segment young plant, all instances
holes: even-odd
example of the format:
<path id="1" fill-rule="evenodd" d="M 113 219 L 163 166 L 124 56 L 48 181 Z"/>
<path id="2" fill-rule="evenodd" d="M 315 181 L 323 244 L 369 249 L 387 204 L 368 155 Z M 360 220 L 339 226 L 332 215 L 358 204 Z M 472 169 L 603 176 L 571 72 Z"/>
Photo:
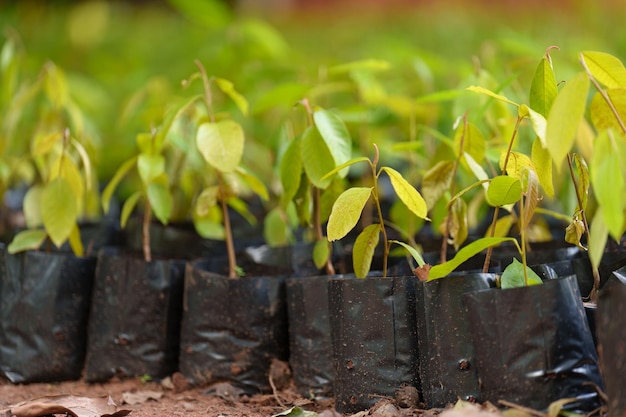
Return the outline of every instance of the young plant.
<path id="1" fill-rule="evenodd" d="M 202 81 L 204 90 L 204 103 L 207 112 L 208 120 L 203 120 L 198 127 L 196 137 L 196 146 L 207 164 L 211 167 L 217 183 L 204 188 L 197 198 L 194 210 L 197 215 L 193 218 L 198 229 L 198 220 L 205 219 L 218 204 L 221 212 L 228 257 L 230 278 L 236 278 L 242 273 L 237 263 L 229 211 L 229 207 L 234 209 L 250 218 L 244 202 L 238 198 L 235 189 L 231 185 L 237 179 L 242 181 L 264 200 L 268 199 L 267 189 L 261 181 L 241 166 L 244 150 L 245 138 L 243 129 L 240 124 L 230 117 L 223 117 L 218 119 L 213 109 L 213 97 L 210 85 L 215 84 L 221 91 L 231 98 L 243 114 L 247 116 L 248 104 L 244 97 L 237 92 L 230 81 L 215 77 L 209 78 L 204 67 L 200 61 L 195 61 L 200 73 L 192 76 L 192 80 L 199 77 Z"/>
<path id="2" fill-rule="evenodd" d="M 33 144 L 32 156 L 38 168 L 41 182 L 31 186 L 24 197 L 23 209 L 28 229 L 18 233 L 8 247 L 9 254 L 27 250 L 37 250 L 48 237 L 56 247 L 61 247 L 67 240 L 76 256 L 84 256 L 84 248 L 80 236 L 78 222 L 85 211 L 85 196 L 94 187 L 91 180 L 91 162 L 85 149 L 76 139 L 71 137 L 68 129 L 41 137 Z"/>
<path id="3" fill-rule="evenodd" d="M 366 277 L 370 270 L 375 250 L 379 243 L 381 233 L 383 238 L 383 276 L 387 276 L 388 260 L 391 244 L 399 242 L 388 239 L 380 201 L 379 178 L 383 172 L 389 176 L 393 189 L 398 197 L 415 216 L 427 220 L 427 206 L 421 194 L 397 171 L 390 167 L 378 167 L 379 155 L 378 148 L 374 143 L 375 155 L 373 160 L 366 157 L 355 158 L 337 167 L 321 178 L 327 179 L 353 164 L 361 162 L 367 162 L 371 169 L 373 183 L 372 187 L 360 187 L 356 186 L 348 189 L 339 196 L 333 205 L 327 225 L 328 240 L 332 241 L 342 239 L 356 226 L 368 201 L 372 198 L 379 223 L 373 223 L 365 227 L 356 238 L 353 248 L 353 265 L 356 276 L 360 278 Z"/>
<path id="4" fill-rule="evenodd" d="M 137 135 L 138 154 L 123 163 L 118 169 L 114 176 L 104 189 L 102 196 L 102 203 L 105 213 L 109 211 L 110 201 L 115 190 L 123 178 L 133 170 L 138 174 L 140 181 L 138 189 L 131 194 L 122 205 L 120 224 L 124 229 L 140 200 L 143 200 L 142 240 L 142 248 L 144 260 L 149 263 L 152 259 L 152 253 L 150 243 L 150 229 L 153 213 L 162 224 L 167 225 L 172 209 L 172 198 L 167 174 L 165 170 L 165 159 L 162 153 L 163 149 L 163 135 L 158 135 L 158 129 L 152 129 L 151 133 L 142 133 Z"/>
<path id="5" fill-rule="evenodd" d="M 336 274 L 331 259 L 331 246 L 324 234 L 322 226 L 327 220 L 330 212 L 330 206 L 327 202 L 336 198 L 341 191 L 341 178 L 346 176 L 348 170 L 342 170 L 337 180 L 323 179 L 325 173 L 348 161 L 351 156 L 351 138 L 347 128 L 341 119 L 330 111 L 320 108 L 313 110 L 306 98 L 298 102 L 306 110 L 307 126 L 302 134 L 292 140 L 285 151 L 280 164 L 280 176 L 283 187 L 280 209 L 283 213 L 287 212 L 290 206 L 294 205 L 300 225 L 311 228 L 314 236 L 313 260 L 317 268 L 325 268 L 327 275 Z"/>

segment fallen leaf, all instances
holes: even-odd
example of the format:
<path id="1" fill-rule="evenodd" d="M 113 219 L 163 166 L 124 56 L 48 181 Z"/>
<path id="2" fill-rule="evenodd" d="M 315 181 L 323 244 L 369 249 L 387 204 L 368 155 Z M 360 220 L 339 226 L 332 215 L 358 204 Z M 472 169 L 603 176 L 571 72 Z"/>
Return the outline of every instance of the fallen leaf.
<path id="1" fill-rule="evenodd" d="M 144 390 L 146 391 L 130 392 L 124 392 L 122 395 L 122 403 L 130 405 L 135 405 L 144 403 L 150 400 L 158 400 L 163 397 L 163 392 L 152 391 Z"/>
<path id="2" fill-rule="evenodd" d="M 110 397 L 99 397 L 93 398 L 68 395 L 62 395 L 58 396 L 48 396 L 26 401 L 13 405 L 7 410 L 1 410 L 0 415 L 10 415 L 16 417 L 41 417 L 53 414 L 65 414 L 77 417 L 112 417 L 125 416 L 129 414 L 132 410 L 119 409 Z"/>

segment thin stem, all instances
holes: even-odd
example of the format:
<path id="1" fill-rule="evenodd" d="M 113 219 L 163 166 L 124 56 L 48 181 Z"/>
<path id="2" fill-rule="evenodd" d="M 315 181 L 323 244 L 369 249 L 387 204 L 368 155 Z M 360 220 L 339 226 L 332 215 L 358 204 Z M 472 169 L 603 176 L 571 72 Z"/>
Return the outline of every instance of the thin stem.
<path id="1" fill-rule="evenodd" d="M 579 190 L 575 175 L 574 170 L 572 159 L 570 154 L 568 152 L 567 158 L 570 174 L 574 188 L 583 223 L 585 230 L 585 234 L 587 238 L 587 243 L 589 240 L 590 232 L 586 215 L 584 207 L 583 209 L 582 197 Z M 599 272 L 598 268 L 592 266 L 592 272 L 594 283 L 591 291 L 588 298 L 594 302 L 598 301 L 597 300 L 597 294 L 599 287 L 600 283 L 600 279 Z"/>
<path id="2" fill-rule="evenodd" d="M 389 257 L 390 249 L 383 216 L 383 212 L 381 207 L 378 190 L 378 185 L 377 178 L 378 180 L 377 164 L 379 160 L 379 151 L 377 145 L 373 144 L 375 151 L 375 157 L 371 164 L 373 180 L 373 195 L 379 220 L 379 224 L 383 237 L 383 277 L 387 277 L 388 257 Z"/>
<path id="3" fill-rule="evenodd" d="M 151 254 L 150 239 L 150 227 L 152 215 L 152 210 L 150 202 L 148 198 L 145 199 L 143 222 L 142 227 L 142 246 L 144 257 L 145 262 L 151 262 L 152 258 Z"/>
<path id="4" fill-rule="evenodd" d="M 238 278 L 236 255 L 234 248 L 234 244 L 230 219 L 226 198 L 226 194 L 222 174 L 221 172 L 217 171 L 218 184 L 220 195 L 220 202 L 223 214 L 223 220 L 225 231 L 225 238 L 227 250 L 229 269 L 229 278 Z"/>
<path id="5" fill-rule="evenodd" d="M 213 124 L 215 119 L 213 107 L 212 102 L 212 95 L 211 93 L 209 79 L 206 72 L 205 68 L 199 60 L 194 61 L 200 71 L 203 83 L 205 95 L 205 101 L 210 119 Z"/>
<path id="6" fill-rule="evenodd" d="M 516 122 L 512 136 L 508 146 L 504 163 L 502 168 L 502 172 L 506 173 L 507 168 L 509 159 L 511 154 L 513 144 L 517 135 L 522 118 L 518 116 Z M 499 213 L 499 206 L 494 207 L 494 213 L 492 222 L 490 228 L 490 237 L 495 237 L 495 231 Z M 492 254 L 493 250 L 493 247 L 489 247 L 487 250 L 485 259 L 483 267 L 483 273 L 487 273 L 489 269 Z"/>
<path id="7" fill-rule="evenodd" d="M 520 202 L 520 226 L 521 247 L 522 249 L 521 254 L 523 269 L 524 281 L 524 285 L 528 286 L 527 262 L 526 253 L 526 234 L 525 230 L 526 228 L 524 224 L 525 212 L 525 205 L 522 196 L 522 200 Z"/>

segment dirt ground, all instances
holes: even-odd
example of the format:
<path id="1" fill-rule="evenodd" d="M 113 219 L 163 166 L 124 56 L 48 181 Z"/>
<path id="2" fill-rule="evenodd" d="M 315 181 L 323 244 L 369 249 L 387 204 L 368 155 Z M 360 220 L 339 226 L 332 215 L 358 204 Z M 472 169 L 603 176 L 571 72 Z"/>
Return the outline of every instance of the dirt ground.
<path id="1" fill-rule="evenodd" d="M 114 380 L 101 384 L 92 384 L 82 381 L 76 381 L 57 383 L 37 383 L 17 386 L 7 382 L 0 382 L 0 415 L 34 416 L 43 414 L 17 413 L 15 405 L 24 402 L 27 407 L 34 408 L 33 400 L 51 396 L 73 396 L 71 397 L 59 397 L 59 402 L 74 402 L 76 409 L 68 408 L 75 411 L 82 407 L 83 412 L 76 412 L 80 417 L 87 416 L 91 417 L 106 414 L 96 409 L 85 410 L 84 403 L 85 397 L 90 399 L 103 398 L 107 400 L 109 396 L 117 407 L 107 409 L 107 413 L 122 410 L 129 410 L 132 417 L 178 416 L 191 417 L 209 416 L 222 417 L 266 417 L 285 412 L 296 406 L 302 410 L 318 413 L 319 417 L 338 417 L 342 415 L 335 411 L 332 400 L 312 401 L 297 394 L 292 385 L 272 394 L 232 398 L 227 386 L 196 388 L 184 387 L 169 378 L 160 382 L 146 382 L 136 379 Z M 358 414 L 361 416 L 369 415 L 383 417 L 434 416 L 442 410 L 424 411 L 418 407 L 402 408 L 394 400 L 384 399 L 371 409 Z M 309 417 L 302 413 L 293 413 L 292 417 Z M 13 410 L 11 414 L 5 412 L 9 409 Z"/>

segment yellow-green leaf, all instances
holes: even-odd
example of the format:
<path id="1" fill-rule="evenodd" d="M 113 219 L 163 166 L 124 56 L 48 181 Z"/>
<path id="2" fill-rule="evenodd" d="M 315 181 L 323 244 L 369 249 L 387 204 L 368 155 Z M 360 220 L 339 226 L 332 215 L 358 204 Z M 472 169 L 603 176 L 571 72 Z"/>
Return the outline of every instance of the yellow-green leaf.
<path id="1" fill-rule="evenodd" d="M 73 252 L 76 256 L 80 257 L 84 256 L 84 249 L 80 234 L 79 226 L 75 224 L 70 233 L 69 238 L 69 243 L 71 248 Z"/>
<path id="2" fill-rule="evenodd" d="M 503 173 L 505 173 L 511 176 L 519 179 L 522 175 L 522 172 L 526 169 L 534 169 L 534 167 L 531 158 L 524 154 L 519 152 L 510 152 L 509 157 L 507 162 L 506 171 L 504 165 L 506 158 L 506 153 L 507 152 L 503 151 L 500 156 L 499 165 Z"/>
<path id="3" fill-rule="evenodd" d="M 313 255 L 312 255 L 314 263 L 317 269 L 323 268 L 326 264 L 329 258 L 331 253 L 330 248 L 331 250 L 331 243 L 327 239 L 321 238 L 323 239 L 318 239 L 315 243 L 313 250 Z"/>
<path id="4" fill-rule="evenodd" d="M 353 266 L 355 275 L 359 278 L 365 278 L 369 272 L 371 267 L 371 263 L 374 255 L 375 249 L 379 242 L 381 227 L 379 224 L 372 224 L 363 229 L 363 230 L 357 237 L 353 246 Z"/>
<path id="5" fill-rule="evenodd" d="M 535 169 L 540 183 L 545 193 L 550 197 L 554 197 L 554 191 L 553 178 L 552 174 L 553 170 L 552 160 L 548 151 L 542 144 L 541 140 L 537 137 L 533 143 L 531 151 L 531 157 L 532 165 Z"/>
<path id="6" fill-rule="evenodd" d="M 469 123 L 466 130 L 462 124 L 456 131 L 454 138 L 454 148 L 457 156 L 460 152 L 461 140 L 463 141 L 463 152 L 471 155 L 477 163 L 482 163 L 484 159 L 486 150 L 486 141 L 481 131 L 473 124 Z"/>
<path id="7" fill-rule="evenodd" d="M 260 179 L 242 167 L 237 167 L 236 170 L 237 174 L 239 175 L 255 194 L 257 194 L 262 200 L 267 201 L 269 200 L 269 194 L 265 185 Z"/>
<path id="8" fill-rule="evenodd" d="M 548 57 L 544 57 L 540 62 L 535 72 L 531 85 L 529 99 L 529 103 L 531 108 L 544 117 L 548 115 L 551 107 L 558 93 L 556 80 L 552 66 Z"/>
<path id="9" fill-rule="evenodd" d="M 217 186 L 210 186 L 202 190 L 202 191 L 196 199 L 195 208 L 195 212 L 198 216 L 203 217 L 207 215 L 212 207 L 216 205 L 218 201 L 219 187 Z"/>
<path id="10" fill-rule="evenodd" d="M 144 185 L 150 184 L 154 179 L 158 177 L 165 172 L 165 159 L 163 155 L 154 155 L 141 153 L 138 157 L 137 164 L 138 171 Z"/>
<path id="11" fill-rule="evenodd" d="M 147 196 L 156 217 L 162 224 L 167 225 L 173 206 L 173 200 L 171 194 L 166 186 L 158 183 L 151 183 L 147 188 Z"/>
<path id="12" fill-rule="evenodd" d="M 586 162 L 582 156 L 578 154 L 573 154 L 574 164 L 576 168 L 578 174 L 577 185 L 577 195 L 581 197 L 582 207 L 577 203 L 577 211 L 586 210 L 587 206 L 588 197 L 590 182 L 589 170 Z"/>
<path id="13" fill-rule="evenodd" d="M 105 213 L 108 213 L 110 205 L 110 201 L 112 197 L 115 190 L 125 175 L 136 165 L 137 157 L 132 157 L 132 158 L 124 162 L 118 169 L 112 178 L 103 191 L 101 199 L 102 201 L 102 206 Z"/>
<path id="14" fill-rule="evenodd" d="M 406 249 L 411 255 L 414 258 L 418 265 L 418 267 L 421 267 L 425 265 L 425 262 L 418 250 L 411 246 L 403 242 L 395 240 L 389 240 L 390 243 L 398 244 L 399 245 Z"/>
<path id="15" fill-rule="evenodd" d="M 302 136 L 300 149 L 304 170 L 311 183 L 318 188 L 325 189 L 330 184 L 331 178 L 327 174 L 335 168 L 335 164 L 334 159 L 324 140 L 317 129 L 313 127 L 309 127 L 305 131 Z"/>
<path id="16" fill-rule="evenodd" d="M 492 232 L 491 224 L 485 234 L 485 237 L 491 237 L 489 236 L 498 237 L 505 237 L 509 235 L 510 230 L 514 223 L 514 219 L 512 215 L 506 215 L 498 218 L 496 222 L 494 231 Z"/>
<path id="17" fill-rule="evenodd" d="M 198 130 L 196 138 L 196 144 L 199 151 L 207 162 L 219 171 L 224 173 L 233 172 L 240 162 L 243 154 L 244 144 L 245 139 L 243 129 L 237 122 L 228 119 L 214 123 L 209 122 L 201 124 Z"/>
<path id="18" fill-rule="evenodd" d="M 41 199 L 42 218 L 44 226 L 50 238 L 55 245 L 59 247 L 67 240 L 78 218 L 78 203 L 72 187 L 68 181 L 62 177 L 57 177 L 47 184 L 43 190 Z"/>
<path id="19" fill-rule="evenodd" d="M 452 259 L 444 263 L 432 267 L 429 272 L 428 281 L 432 280 L 442 278 L 448 275 L 464 262 L 489 247 L 496 246 L 504 242 L 509 241 L 517 243 L 515 239 L 506 237 L 502 238 L 488 237 L 490 238 L 481 238 L 471 243 L 460 249 Z"/>
<path id="20" fill-rule="evenodd" d="M 284 246 L 290 244 L 292 240 L 292 234 L 287 220 L 287 216 L 280 207 L 276 207 L 268 212 L 264 218 L 263 229 L 263 233 L 265 240 L 269 246 L 273 247 Z"/>
<path id="21" fill-rule="evenodd" d="M 351 138 L 347 128 L 342 120 L 335 114 L 327 110 L 320 109 L 314 112 L 314 119 L 315 125 L 332 156 L 334 162 L 334 166 L 338 166 L 343 164 L 350 160 L 351 156 Z M 340 177 L 345 177 L 349 170 L 346 168 L 338 172 Z"/>
<path id="22" fill-rule="evenodd" d="M 558 172 L 568 152 L 570 152 L 578 127 L 584 115 L 589 87 L 589 80 L 586 73 L 580 72 L 567 82 L 557 96 L 548 115 L 546 133 L 546 141 L 548 150 L 554 161 Z"/>
<path id="23" fill-rule="evenodd" d="M 609 88 L 626 87 L 626 69 L 621 61 L 617 58 L 607 53 L 594 51 L 586 51 L 581 54 L 583 60 L 593 77 L 602 84 Z"/>
<path id="24" fill-rule="evenodd" d="M 26 226 L 31 229 L 42 225 L 41 208 L 41 202 L 44 185 L 36 184 L 29 188 L 24 197 L 23 202 L 23 210 Z"/>
<path id="25" fill-rule="evenodd" d="M 588 246 L 590 260 L 593 268 L 598 268 L 602 259 L 608 238 L 609 230 L 604 220 L 604 216 L 602 207 L 599 207 L 594 216 L 590 226 L 590 232 Z"/>
<path id="26" fill-rule="evenodd" d="M 139 199 L 143 194 L 141 191 L 137 191 L 129 196 L 124 203 L 122 207 L 120 218 L 120 224 L 121 228 L 125 228 L 128 220 L 133 212 L 136 206 Z"/>
<path id="27" fill-rule="evenodd" d="M 452 182 L 454 170 L 454 161 L 440 161 L 426 172 L 422 178 L 421 189 L 427 207 L 433 207 L 438 200 L 443 196 L 445 192 L 449 190 Z"/>
<path id="28" fill-rule="evenodd" d="M 31 155 L 34 157 L 45 155 L 51 151 L 59 142 L 63 137 L 63 132 L 54 132 L 43 135 L 38 134 L 33 141 L 31 145 Z"/>
<path id="29" fill-rule="evenodd" d="M 303 168 L 300 145 L 301 141 L 300 137 L 296 137 L 288 146 L 283 155 L 279 165 L 279 172 L 283 190 L 281 197 L 281 206 L 286 207 L 289 202 L 292 201 L 297 192 L 300 185 L 301 175 Z"/>
<path id="30" fill-rule="evenodd" d="M 467 90 L 489 96 L 505 103 L 511 104 L 515 106 L 519 106 L 519 105 L 505 96 L 500 94 L 498 94 L 490 90 L 480 86 L 471 86 L 466 88 Z"/>
<path id="31" fill-rule="evenodd" d="M 425 201 L 419 192 L 406 180 L 402 176 L 399 172 L 389 167 L 384 167 L 383 169 L 388 175 L 391 181 L 392 186 L 400 199 L 412 213 L 421 218 L 426 219 L 428 210 Z"/>
<path id="32" fill-rule="evenodd" d="M 233 83 L 231 81 L 221 78 L 214 77 L 213 79 L 222 92 L 223 92 L 230 97 L 245 117 L 247 116 L 249 107 L 248 103 L 244 96 L 235 90 Z"/>
<path id="33" fill-rule="evenodd" d="M 502 206 L 515 203 L 520 200 L 522 190 L 520 181 L 518 178 L 502 175 L 493 178 L 489 185 L 487 193 L 487 200 L 490 205 L 495 206 Z"/>
<path id="34" fill-rule="evenodd" d="M 339 240 L 352 230 L 357 223 L 364 207 L 371 195 L 372 187 L 353 187 L 343 192 L 337 199 L 333 205 L 327 226 L 327 237 L 329 241 Z"/>
<path id="35" fill-rule="evenodd" d="M 75 139 L 71 138 L 71 143 L 77 151 L 80 157 L 85 173 L 84 177 L 87 190 L 91 190 L 92 169 L 91 165 L 91 161 L 87 151 L 82 144 Z"/>
<path id="36" fill-rule="evenodd" d="M 521 287 L 542 284 L 542 280 L 532 269 L 527 266 L 526 267 L 515 258 L 513 258 L 512 263 L 507 266 L 503 272 L 500 280 L 502 289 Z"/>
<path id="37" fill-rule="evenodd" d="M 452 239 L 452 243 L 456 251 L 464 243 L 468 236 L 467 204 L 461 199 L 455 199 L 450 206 L 450 220 L 448 232 Z"/>
<path id="38" fill-rule="evenodd" d="M 70 157 L 66 155 L 67 156 L 61 156 L 55 160 L 51 166 L 49 179 L 52 180 L 56 178 L 59 174 L 68 182 L 71 187 L 77 201 L 79 201 L 79 211 L 82 204 L 82 199 L 84 195 L 84 179 L 78 167 Z"/>
<path id="39" fill-rule="evenodd" d="M 43 230 L 25 230 L 16 234 L 11 243 L 8 245 L 7 249 L 10 254 L 14 254 L 20 252 L 28 250 L 37 250 L 44 242 L 47 236 L 46 232 Z"/>
<path id="40" fill-rule="evenodd" d="M 606 92 L 613 106 L 617 113 L 617 116 L 600 93 L 596 93 L 592 99 L 590 106 L 590 118 L 595 128 L 599 131 L 605 129 L 613 128 L 618 131 L 621 131 L 626 122 L 626 88 L 614 88 Z"/>

